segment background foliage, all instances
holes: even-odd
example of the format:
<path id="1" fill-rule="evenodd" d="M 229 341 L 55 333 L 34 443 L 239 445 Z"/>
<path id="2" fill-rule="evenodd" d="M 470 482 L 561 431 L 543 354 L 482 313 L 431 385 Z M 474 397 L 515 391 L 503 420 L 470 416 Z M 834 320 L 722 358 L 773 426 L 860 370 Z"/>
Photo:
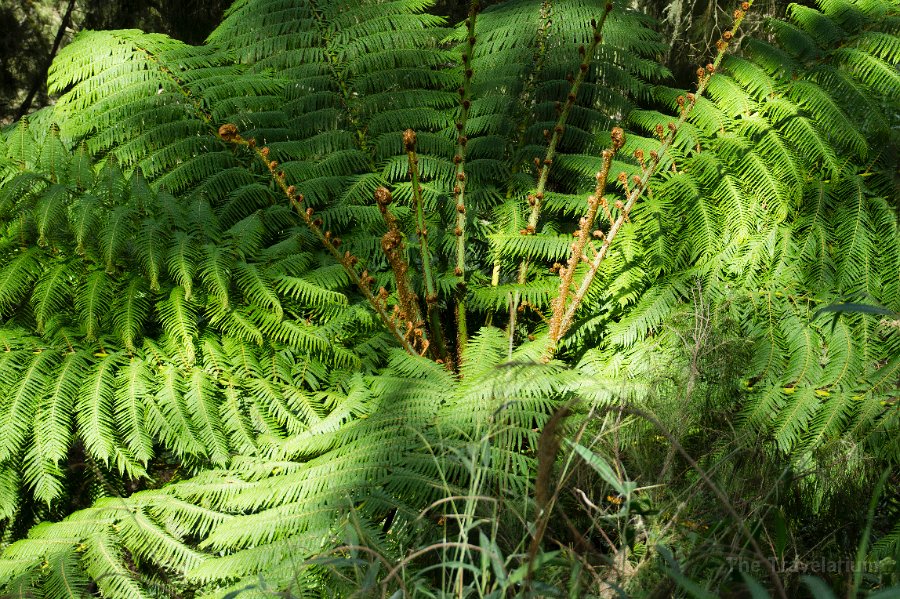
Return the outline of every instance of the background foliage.
<path id="1" fill-rule="evenodd" d="M 65 3 L 37 0 L 16 3 L 10 0 L 0 6 L 0 28 L 7 34 L 0 42 L 0 122 L 9 123 L 18 112 L 31 87 L 37 86 L 37 96 L 25 112 L 38 109 L 50 100 L 46 88 L 46 67 L 55 55 L 52 49 L 54 37 L 62 26 L 63 32 L 62 45 L 69 43 L 74 34 L 84 29 L 97 30 L 136 28 L 149 32 L 163 33 L 187 43 L 201 43 L 217 24 L 229 3 L 222 1 L 187 1 L 121 0 L 113 1 L 75 0 L 70 20 L 63 23 L 66 7 Z M 729 24 L 731 4 L 722 2 L 701 3 L 694 0 L 667 3 L 639 2 L 632 6 L 658 19 L 660 30 L 670 49 L 663 58 L 664 63 L 686 84 L 691 80 L 694 63 L 702 60 L 711 52 L 715 40 Z M 759 31 L 764 21 L 763 16 L 782 18 L 789 3 L 784 0 L 770 0 L 765 3 L 757 3 L 747 27 L 748 31 Z M 468 13 L 468 4 L 459 0 L 441 0 L 426 9 L 431 13 L 448 17 L 451 23 L 460 22 Z M 680 52 L 671 51 L 678 44 Z M 481 3 L 487 6 L 495 2 L 491 1 Z"/>

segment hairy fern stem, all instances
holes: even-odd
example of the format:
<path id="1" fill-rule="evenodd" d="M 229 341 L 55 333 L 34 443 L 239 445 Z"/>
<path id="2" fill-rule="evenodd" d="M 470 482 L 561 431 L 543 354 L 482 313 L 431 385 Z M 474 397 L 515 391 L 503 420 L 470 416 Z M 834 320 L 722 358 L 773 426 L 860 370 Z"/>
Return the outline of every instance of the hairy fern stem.
<path id="1" fill-rule="evenodd" d="M 538 177 L 535 191 L 528 195 L 527 199 L 530 209 L 525 228 L 521 231 L 521 235 L 532 235 L 536 233 L 546 186 L 552 165 L 557 152 L 557 146 L 564 133 L 566 124 L 573 107 L 577 100 L 578 91 L 584 81 L 598 47 L 602 42 L 602 30 L 613 7 L 612 2 L 607 2 L 599 21 L 592 19 L 592 43 L 585 49 L 584 45 L 579 48 L 581 59 L 578 71 L 574 76 L 570 76 L 571 86 L 564 103 L 557 103 L 558 118 L 552 132 L 544 131 L 549 143 L 543 161 L 535 157 L 535 165 L 538 169 Z M 515 322 L 515 311 L 518 307 L 519 300 L 517 296 L 513 301 L 513 306 L 510 311 L 509 332 L 511 343 L 514 336 Z M 524 284 L 527 278 L 528 261 L 523 259 L 518 268 L 518 284 Z"/>
<path id="2" fill-rule="evenodd" d="M 613 156 L 625 144 L 624 131 L 617 128 L 612 131 L 612 148 L 603 152 L 603 167 L 597 175 L 597 187 L 594 194 L 588 199 L 588 210 L 579 223 L 579 230 L 575 232 L 576 240 L 571 247 L 567 266 L 560 269 L 560 289 L 552 308 L 548 355 L 552 355 L 556 346 L 572 326 L 575 316 L 612 244 L 637 201 L 647 190 L 651 179 L 656 173 L 662 157 L 673 145 L 679 130 L 687 120 L 699 97 L 701 97 L 728 50 L 728 42 L 737 32 L 748 10 L 752 5 L 752 1 L 743 3 L 735 12 L 733 26 L 717 44 L 717 53 L 713 62 L 697 70 L 698 84 L 695 93 L 677 97 L 680 113 L 678 121 L 668 123 L 667 131 L 659 124 L 656 129 L 661 145 L 650 153 L 650 160 L 646 161 L 643 151 L 638 149 L 636 155 L 641 167 L 641 174 L 634 176 L 631 188 L 625 172 L 619 174 L 618 179 L 625 191 L 626 198 L 624 202 L 616 201 L 617 214 L 613 220 L 603 196 Z M 604 208 L 610 223 L 609 229 L 605 234 L 599 230 L 591 234 L 599 206 Z M 572 300 L 568 301 L 576 266 L 583 261 L 588 264 L 588 269 L 572 294 Z M 588 241 L 590 235 L 603 239 L 600 248 L 595 251 Z"/>
<path id="3" fill-rule="evenodd" d="M 434 341 L 435 355 L 437 359 L 449 364 L 448 355 L 438 302 L 439 298 L 435 281 L 435 274 L 432 264 L 431 251 L 428 239 L 428 233 L 422 187 L 420 183 L 419 166 L 419 159 L 416 153 L 416 146 L 417 140 L 415 131 L 408 129 L 403 133 L 403 143 L 407 154 L 409 174 L 416 222 L 416 228 L 425 292 L 426 314 L 430 339 Z"/>
<path id="4" fill-rule="evenodd" d="M 258 148 L 255 139 L 245 139 L 241 137 L 236 126 L 232 124 L 224 124 L 219 129 L 219 137 L 225 142 L 250 148 L 258 159 L 265 165 L 275 183 L 285 196 L 292 207 L 325 248 L 343 268 L 350 280 L 376 312 L 383 323 L 406 351 L 412 355 L 419 355 L 428 349 L 427 343 L 420 343 L 419 348 L 409 339 L 412 332 L 414 340 L 422 337 L 421 331 L 417 329 L 414 322 L 407 321 L 405 332 L 396 320 L 391 317 L 384 302 L 386 297 L 372 293 L 372 284 L 374 280 L 365 269 L 360 274 L 355 266 L 359 260 L 348 251 L 341 253 L 338 249 L 341 241 L 330 232 L 321 230 L 322 220 L 317 217 L 313 208 L 303 206 L 304 197 L 296 192 L 295 186 L 286 184 L 284 172 L 278 169 L 278 161 L 270 160 L 268 147 Z"/>
<path id="5" fill-rule="evenodd" d="M 458 134 L 456 150 L 454 161 L 456 165 L 455 184 L 453 190 L 457 215 L 454 233 L 456 237 L 455 252 L 456 264 L 454 275 L 459 278 L 455 292 L 455 316 L 457 327 L 457 364 L 462 358 L 468 338 L 466 306 L 467 287 L 466 282 L 466 247 L 467 221 L 465 200 L 466 180 L 465 168 L 467 143 L 466 126 L 471 105 L 471 83 L 474 72 L 472 66 L 476 39 L 475 30 L 479 4 L 479 0 L 472 0 L 466 24 L 467 41 L 462 56 L 463 81 L 459 89 L 460 103 L 460 114 L 456 126 Z"/>

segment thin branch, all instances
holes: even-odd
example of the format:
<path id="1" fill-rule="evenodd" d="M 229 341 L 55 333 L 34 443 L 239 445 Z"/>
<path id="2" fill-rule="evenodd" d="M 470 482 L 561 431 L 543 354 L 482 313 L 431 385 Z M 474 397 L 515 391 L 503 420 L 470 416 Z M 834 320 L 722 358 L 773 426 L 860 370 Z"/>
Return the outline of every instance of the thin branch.
<path id="1" fill-rule="evenodd" d="M 19 120 L 28 112 L 35 97 L 46 80 L 53 61 L 59 49 L 69 23 L 75 4 L 75 0 L 69 0 L 68 5 L 56 34 L 53 45 L 42 69 L 37 75 L 27 96 L 16 113 L 15 120 Z"/>
<path id="2" fill-rule="evenodd" d="M 532 235 L 536 233 L 546 186 L 551 168 L 556 155 L 557 146 L 563 135 L 568 117 L 577 99 L 578 92 L 588 72 L 597 48 L 602 41 L 602 29 L 613 7 L 613 3 L 607 2 L 599 22 L 592 18 L 591 24 L 593 31 L 592 41 L 588 49 L 581 45 L 579 52 L 582 58 L 577 74 L 569 77 L 572 86 L 563 104 L 557 103 L 558 117 L 552 132 L 544 131 L 550 141 L 543 161 L 535 157 L 535 165 L 540 169 L 536 188 L 534 193 L 528 195 L 528 202 L 531 208 L 525 228 L 519 232 L 523 235 Z M 528 260 L 524 258 L 519 266 L 518 283 L 523 285 L 527 279 Z M 509 330 L 511 344 L 515 333 L 511 315 Z M 512 305 L 510 312 L 512 316 L 517 306 Z"/>
<path id="3" fill-rule="evenodd" d="M 409 266 L 404 238 L 395 218 L 388 208 L 393 199 L 389 189 L 380 186 L 375 192 L 376 202 L 383 216 L 388 230 L 381 240 L 382 249 L 386 256 L 394 274 L 399 303 L 395 308 L 395 317 L 406 325 L 408 338 L 411 332 L 414 336 L 411 342 L 422 345 L 421 329 L 416 335 L 416 330 L 422 326 L 422 321 L 418 306 L 418 299 L 409 280 L 408 274 Z M 383 299 L 387 296 L 387 292 L 382 288 L 378 295 Z M 426 348 L 420 348 L 421 352 Z"/>
<path id="4" fill-rule="evenodd" d="M 571 87 L 565 102 L 560 106 L 558 119 L 550 136 L 549 144 L 543 162 L 538 164 L 540 171 L 535 193 L 529 196 L 530 212 L 526 227 L 527 234 L 534 234 L 539 218 L 546 185 L 551 167 L 556 155 L 556 148 L 563 135 L 567 120 L 577 99 L 578 92 L 588 72 L 597 48 L 602 41 L 602 29 L 613 7 L 612 3 L 607 3 L 599 22 L 592 19 L 593 36 L 591 45 L 586 49 L 582 46 L 579 51 L 582 56 L 582 60 L 577 74 L 571 80 Z"/>

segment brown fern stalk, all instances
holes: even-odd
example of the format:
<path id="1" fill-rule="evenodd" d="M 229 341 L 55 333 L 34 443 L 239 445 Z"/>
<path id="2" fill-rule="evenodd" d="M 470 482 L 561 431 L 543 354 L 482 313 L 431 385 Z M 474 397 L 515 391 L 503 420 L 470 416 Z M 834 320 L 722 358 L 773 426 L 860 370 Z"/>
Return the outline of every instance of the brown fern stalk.
<path id="1" fill-rule="evenodd" d="M 254 139 L 245 139 L 241 137 L 236 125 L 230 123 L 220 126 L 218 133 L 220 138 L 225 142 L 250 148 L 258 159 L 265 164 L 273 180 L 308 227 L 327 250 L 344 269 L 350 280 L 359 290 L 391 333 L 399 342 L 403 349 L 412 355 L 421 355 L 420 351 L 415 347 L 397 321 L 389 313 L 382 294 L 376 295 L 372 293 L 373 279 L 365 269 L 360 273 L 357 268 L 358 259 L 347 251 L 343 253 L 338 249 L 341 244 L 340 238 L 333 236 L 330 231 L 323 231 L 321 218 L 316 217 L 312 207 L 303 208 L 304 195 L 296 193 L 295 186 L 286 184 L 284 172 L 278 169 L 277 162 L 270 159 L 268 147 L 258 148 Z"/>
<path id="2" fill-rule="evenodd" d="M 534 531 L 527 555 L 528 566 L 525 580 L 526 584 L 530 584 L 533 574 L 533 570 L 538 550 L 550 520 L 556 493 L 551 491 L 551 480 L 556 457 L 559 451 L 564 430 L 565 421 L 572 414 L 569 405 L 564 405 L 556 410 L 544 426 L 538 441 L 538 469 L 535 481 L 535 501 L 537 509 Z"/>
<path id="3" fill-rule="evenodd" d="M 535 234 L 539 219 L 546 186 L 551 168 L 556 155 L 557 146 L 564 133 L 566 123 L 576 101 L 579 90 L 590 68 L 591 62 L 602 39 L 602 29 L 613 7 L 612 3 L 607 3 L 599 21 L 592 20 L 593 33 L 592 42 L 588 48 L 581 46 L 579 52 L 582 58 L 577 74 L 571 78 L 571 87 L 565 101 L 559 108 L 559 114 L 552 132 L 546 132 L 549 137 L 549 143 L 543 161 L 535 159 L 536 165 L 540 168 L 536 188 L 534 193 L 528 196 L 530 211 L 526 227 L 520 232 L 525 235 Z M 527 260 L 520 265 L 519 280 L 520 284 L 525 282 L 525 275 L 527 268 Z"/>
<path id="4" fill-rule="evenodd" d="M 397 289 L 398 301 L 394 316 L 406 331 L 406 336 L 416 347 L 423 354 L 428 348 L 428 341 L 423 338 L 421 332 L 422 321 L 418 306 L 418 299 L 408 278 L 409 267 L 404 237 L 395 218 L 388 208 L 393 199 L 389 190 L 384 187 L 378 187 L 375 192 L 375 199 L 384 219 L 388 230 L 382 238 L 380 243 L 394 274 Z M 384 298 L 387 293 L 383 287 L 379 295 Z"/>
<path id="5" fill-rule="evenodd" d="M 408 128 L 403 134 L 403 141 L 408 159 L 409 173 L 416 220 L 416 232 L 419 239 L 419 247 L 422 266 L 422 272 L 425 288 L 426 311 L 429 327 L 430 338 L 435 342 L 436 358 L 446 361 L 448 356 L 439 312 L 437 308 L 438 296 L 428 240 L 428 233 L 418 164 L 419 160 L 416 150 L 417 138 L 415 131 Z"/>
<path id="6" fill-rule="evenodd" d="M 734 37 L 752 2 L 744 2 L 734 13 L 735 22 L 731 30 L 725 32 L 717 44 L 717 54 L 713 62 L 698 70 L 698 85 L 695 93 L 679 96 L 678 103 L 681 110 L 677 122 L 668 123 L 668 131 L 660 125 L 655 129 L 662 145 L 650 154 L 650 161 L 645 163 L 643 153 L 635 153 L 641 165 L 641 175 L 634 175 L 632 188 L 624 172 L 618 176 L 626 191 L 626 201 L 616 203 L 617 215 L 615 219 L 610 217 L 610 228 L 603 238 L 602 246 L 591 257 L 586 254 L 586 236 L 581 229 L 590 229 L 597 210 L 591 210 L 590 201 L 588 213 L 583 218 L 577 241 L 573 245 L 567 268 L 561 270 L 560 297 L 554 302 L 550 332 L 551 354 L 559 340 L 570 330 L 576 313 L 608 252 L 610 246 L 621 229 L 639 198 L 646 192 L 651 178 L 656 172 L 663 156 L 672 146 L 680 128 L 687 120 L 698 98 L 701 97 L 728 50 L 730 40 Z M 574 267 L 581 261 L 588 262 L 588 269 L 567 303 Z M 613 147 L 622 142 L 616 142 L 616 130 L 614 128 Z M 604 152 L 604 165 L 607 158 Z"/>
<path id="7" fill-rule="evenodd" d="M 555 158 L 558 144 L 564 132 L 567 120 L 577 99 L 578 92 L 590 68 L 590 65 L 597 48 L 602 41 L 602 29 L 613 7 L 612 2 L 607 2 L 599 22 L 593 19 L 591 23 L 593 31 L 592 42 L 588 48 L 581 46 L 579 52 L 582 58 L 577 74 L 571 78 L 571 87 L 564 103 L 558 106 L 559 115 L 552 132 L 544 131 L 550 140 L 543 161 L 535 157 L 535 164 L 540 169 L 536 188 L 534 193 L 528 195 L 528 202 L 531 207 L 526 227 L 519 232 L 523 235 L 532 235 L 536 233 L 545 190 L 551 167 Z M 515 322 L 519 301 L 518 291 L 511 300 L 508 329 L 510 352 L 511 354 L 515 331 Z M 528 259 L 523 259 L 519 266 L 518 281 L 520 285 L 526 283 L 528 264 Z M 499 273 L 499 265 L 495 265 L 495 272 Z"/>
<path id="8" fill-rule="evenodd" d="M 471 82 L 473 75 L 472 62 L 476 40 L 475 31 L 476 16 L 479 10 L 479 0 L 472 1 L 466 22 L 467 32 L 467 44 L 462 56 L 463 82 L 459 89 L 460 101 L 460 117 L 456 124 L 458 134 L 457 147 L 454 159 L 456 166 L 454 193 L 457 217 L 454 232 L 456 239 L 456 265 L 454 273 L 459 279 L 456 292 L 457 350 L 457 363 L 461 362 L 468 335 L 466 319 L 466 266 L 465 262 L 466 242 L 466 220 L 465 193 L 467 180 L 465 170 L 465 166 L 467 139 L 465 129 L 471 104 Z"/>
<path id="9" fill-rule="evenodd" d="M 605 238 L 600 228 L 592 231 L 598 212 L 602 204 L 605 213 L 609 214 L 607 202 L 604 196 L 613 158 L 624 143 L 624 131 L 617 127 L 612 130 L 612 147 L 603 151 L 602 156 L 603 161 L 601 170 L 596 175 L 596 185 L 594 193 L 588 197 L 588 211 L 579 221 L 579 229 L 574 233 L 575 239 L 572 245 L 567 265 L 559 269 L 560 285 L 557 297 L 553 300 L 549 334 L 551 339 L 555 342 L 561 337 L 562 319 L 576 270 L 585 255 L 586 248 L 592 237 L 597 238 Z"/>

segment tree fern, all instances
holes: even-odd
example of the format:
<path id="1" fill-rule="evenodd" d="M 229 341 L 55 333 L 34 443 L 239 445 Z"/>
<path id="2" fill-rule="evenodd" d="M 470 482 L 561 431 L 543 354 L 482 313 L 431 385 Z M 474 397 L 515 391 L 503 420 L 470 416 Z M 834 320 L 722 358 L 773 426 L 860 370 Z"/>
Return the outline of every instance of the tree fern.
<path id="1" fill-rule="evenodd" d="M 11 521 L 0 569 L 5 591 L 67 596 L 92 590 L 115 597 L 234 592 L 262 578 L 278 590 L 340 589 L 344 583 L 325 568 L 299 565 L 362 534 L 393 560 L 405 555 L 404 534 L 416 526 L 435 534 L 438 525 L 417 516 L 440 498 L 465 488 L 475 467 L 499 490 L 528 493 L 539 429 L 557 406 L 577 396 L 595 407 L 616 401 L 641 402 L 654 393 L 653 367 L 676 356 L 684 342 L 675 332 L 691 305 L 728 317 L 748 346 L 741 393 L 742 426 L 764 433 L 777 451 L 806 459 L 839 440 L 861 444 L 886 463 L 897 461 L 897 443 L 874 443 L 896 431 L 897 331 L 865 314 L 845 313 L 828 323 L 818 308 L 860 296 L 900 311 L 899 248 L 895 199 L 896 9 L 891 3 L 822 0 L 820 8 L 794 7 L 788 23 L 773 23 L 769 42 L 723 36 L 715 63 L 700 72 L 701 97 L 669 87 L 655 56 L 665 48 L 650 18 L 621 6 L 512 0 L 493 5 L 452 29 L 422 1 L 367 2 L 238 0 L 203 47 L 135 31 L 83 33 L 57 57 L 49 78 L 59 103 L 0 135 L 0 313 L 0 397 L 0 514 Z M 105 500 L 15 538 L 30 523 L 32 498 L 52 509 L 63 504 L 76 440 L 104 493 L 148 486 L 155 468 L 178 470 L 180 481 Z M 574 297 L 564 338 L 552 334 L 559 298 Z M 393 262 L 385 252 L 385 232 L 404 241 Z M 596 222 L 580 224 L 590 191 Z M 489 449 L 477 459 L 466 452 L 485 438 Z M 399 315 L 409 304 L 434 321 Z M 435 333 L 452 326 L 444 352 Z M 577 237 L 589 233 L 569 269 Z"/>

